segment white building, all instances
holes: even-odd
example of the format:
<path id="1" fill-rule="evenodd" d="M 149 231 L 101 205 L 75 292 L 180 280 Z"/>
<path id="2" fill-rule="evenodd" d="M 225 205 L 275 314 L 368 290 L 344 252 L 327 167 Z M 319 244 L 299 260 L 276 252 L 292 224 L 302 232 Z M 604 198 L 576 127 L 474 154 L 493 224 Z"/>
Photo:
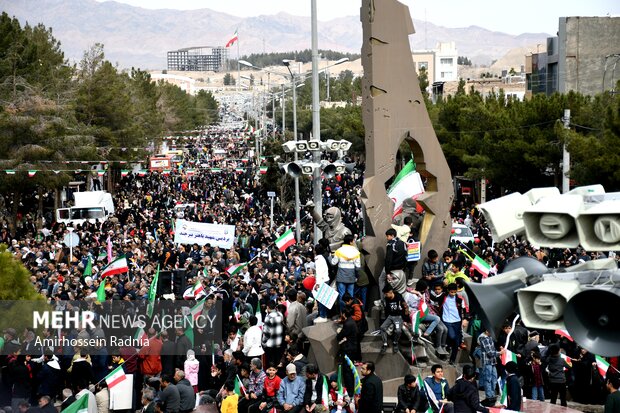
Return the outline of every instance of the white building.
<path id="1" fill-rule="evenodd" d="M 437 44 L 435 52 L 435 72 L 434 81 L 454 81 L 458 80 L 458 67 L 457 63 L 458 57 L 458 53 L 454 42 L 441 42 Z"/>

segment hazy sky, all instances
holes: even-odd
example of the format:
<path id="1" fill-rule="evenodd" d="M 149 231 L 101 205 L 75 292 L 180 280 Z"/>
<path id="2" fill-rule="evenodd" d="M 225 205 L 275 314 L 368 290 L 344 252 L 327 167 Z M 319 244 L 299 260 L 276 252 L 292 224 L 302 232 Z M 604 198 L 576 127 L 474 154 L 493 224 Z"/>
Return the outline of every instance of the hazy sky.
<path id="1" fill-rule="evenodd" d="M 514 34 L 529 32 L 544 32 L 550 34 L 556 34 L 559 16 L 600 16 L 620 14 L 620 0 L 526 0 L 512 1 L 470 0 L 400 0 L 408 6 L 415 19 L 424 20 L 425 16 L 429 22 L 446 27 L 463 27 L 475 25 L 491 30 Z M 151 9 L 160 9 L 164 8 L 186 10 L 207 8 L 237 16 L 246 17 L 285 12 L 299 16 L 310 16 L 310 0 L 115 0 L 119 2 Z M 317 0 L 318 20 L 327 20 L 342 16 L 359 15 L 360 0 Z"/>

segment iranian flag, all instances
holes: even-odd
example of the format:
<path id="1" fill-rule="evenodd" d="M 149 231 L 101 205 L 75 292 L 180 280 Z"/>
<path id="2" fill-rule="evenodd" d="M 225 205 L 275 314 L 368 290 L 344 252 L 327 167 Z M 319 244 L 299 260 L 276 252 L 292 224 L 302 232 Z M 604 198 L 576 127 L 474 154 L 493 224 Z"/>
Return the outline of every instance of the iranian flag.
<path id="1" fill-rule="evenodd" d="M 194 285 L 186 290 L 183 294 L 183 298 L 187 300 L 192 299 L 196 299 L 201 297 L 206 294 L 205 293 L 205 289 L 200 280 L 198 280 Z"/>
<path id="2" fill-rule="evenodd" d="M 15 175 L 16 173 L 16 171 L 14 170 L 5 170 L 5 173 L 8 175 Z"/>
<path id="3" fill-rule="evenodd" d="M 247 394 L 247 391 L 245 387 L 240 379 L 238 375 L 236 375 L 235 381 L 235 385 L 234 389 L 235 393 L 242 397 L 246 394 Z M 242 393 L 243 391 L 243 395 Z"/>
<path id="4" fill-rule="evenodd" d="M 434 392 L 433 391 L 426 381 L 422 380 L 422 378 L 418 373 L 418 382 L 420 387 L 422 385 L 419 383 L 424 383 L 424 391 L 426 394 L 429 403 L 429 408 L 430 409 L 426 411 L 433 411 L 431 406 L 430 405 L 434 405 L 436 407 L 435 408 L 439 409 L 439 403 Z"/>
<path id="5" fill-rule="evenodd" d="M 504 382 L 503 388 L 501 385 L 501 379 L 498 379 L 498 384 L 500 384 L 501 389 L 502 389 L 500 397 L 499 403 L 504 406 L 507 406 L 508 402 L 507 382 L 508 381 Z"/>
<path id="6" fill-rule="evenodd" d="M 260 169 L 260 174 L 266 174 L 268 170 L 268 167 L 266 166 L 261 166 Z"/>
<path id="7" fill-rule="evenodd" d="M 563 353 L 560 353 L 560 357 L 571 367 L 572 367 L 572 359 L 570 357 Z M 565 366 L 564 370 L 568 370 Z"/>
<path id="8" fill-rule="evenodd" d="M 489 264 L 487 262 L 477 255 L 475 255 L 475 257 L 473 261 L 472 262 L 472 267 L 477 271 L 482 274 L 483 278 L 487 278 L 489 274 L 491 268 Z"/>
<path id="9" fill-rule="evenodd" d="M 278 248 L 281 252 L 283 252 L 289 247 L 296 244 L 296 242 L 294 234 L 291 228 L 289 228 L 283 235 L 276 239 L 275 243 Z"/>
<path id="10" fill-rule="evenodd" d="M 150 285 L 148 295 L 147 314 L 149 318 L 152 318 L 155 302 L 156 297 L 158 280 L 160 268 L 159 264 L 158 264 L 156 273 Z"/>
<path id="11" fill-rule="evenodd" d="M 490 413 L 520 413 L 520 412 L 512 410 L 502 408 L 498 408 L 490 407 L 488 409 Z"/>
<path id="12" fill-rule="evenodd" d="M 232 37 L 228 41 L 225 46 L 227 48 L 231 46 L 236 42 L 238 41 L 238 28 L 234 33 Z"/>
<path id="13" fill-rule="evenodd" d="M 142 327 L 139 327 L 135 334 L 134 335 L 133 339 L 136 341 L 145 342 L 148 338 L 147 334 L 146 333 Z"/>
<path id="14" fill-rule="evenodd" d="M 97 175 L 100 177 L 101 177 L 105 175 L 105 171 L 97 171 Z"/>
<path id="15" fill-rule="evenodd" d="M 329 393 L 329 389 L 328 380 L 327 376 L 324 376 L 323 382 L 322 397 L 322 405 L 329 409 L 329 400 L 330 398 Z"/>
<path id="16" fill-rule="evenodd" d="M 119 274 L 124 273 L 129 271 L 128 264 L 125 256 L 121 256 L 109 264 L 101 271 L 100 276 L 102 278 Z"/>
<path id="17" fill-rule="evenodd" d="M 556 330 L 555 331 L 555 335 L 558 335 L 567 339 L 572 342 L 574 340 L 570 335 L 566 329 L 558 329 Z"/>
<path id="18" fill-rule="evenodd" d="M 418 335 L 419 333 L 419 329 L 422 317 L 420 311 L 416 311 L 415 313 L 411 315 L 411 321 L 412 327 L 414 334 Z"/>
<path id="19" fill-rule="evenodd" d="M 595 358 L 597 368 L 602 377 L 605 378 L 610 365 L 605 359 L 600 356 L 596 355 Z"/>
<path id="20" fill-rule="evenodd" d="M 29 170 L 28 173 L 28 177 L 32 178 L 33 177 L 34 177 L 37 172 L 37 170 Z"/>
<path id="21" fill-rule="evenodd" d="M 104 302 L 106 298 L 105 287 L 105 280 L 102 279 L 99 286 L 97 290 L 97 301 L 102 302 Z"/>
<path id="22" fill-rule="evenodd" d="M 399 173 L 390 187 L 387 192 L 389 198 L 391 198 L 394 202 L 394 207 L 393 218 L 402 213 L 404 201 L 411 199 L 415 200 L 420 194 L 424 193 L 424 187 L 420 175 L 416 172 L 414 160 L 410 160 Z"/>
<path id="23" fill-rule="evenodd" d="M 211 168 L 211 172 L 220 172 L 223 170 L 220 168 Z"/>
<path id="24" fill-rule="evenodd" d="M 255 314 L 254 314 L 258 321 L 257 324 L 258 327 L 262 328 L 263 324 L 262 315 L 260 308 L 260 301 L 257 301 L 257 302 L 255 310 Z"/>
<path id="25" fill-rule="evenodd" d="M 121 177 L 125 177 L 128 176 L 129 172 L 129 170 L 121 170 Z"/>
<path id="26" fill-rule="evenodd" d="M 88 413 L 88 399 L 89 397 L 87 392 L 78 399 L 72 403 L 65 409 L 60 413 Z"/>
<path id="27" fill-rule="evenodd" d="M 428 313 L 428 307 L 424 299 L 425 298 L 421 298 L 418 306 L 418 310 L 420 313 L 420 318 L 424 318 Z"/>
<path id="28" fill-rule="evenodd" d="M 122 366 L 123 365 L 119 366 L 108 375 L 104 378 L 110 390 L 115 386 L 120 383 L 126 379 L 126 376 Z"/>
<path id="29" fill-rule="evenodd" d="M 517 355 L 513 352 L 505 348 L 505 352 L 501 355 L 501 361 L 503 365 L 505 365 L 509 362 L 512 361 L 516 363 L 517 361 Z"/>
<path id="30" fill-rule="evenodd" d="M 233 276 L 238 274 L 241 270 L 241 269 L 247 265 L 247 263 L 240 263 L 232 265 L 230 267 L 226 268 L 226 272 L 230 275 Z"/>

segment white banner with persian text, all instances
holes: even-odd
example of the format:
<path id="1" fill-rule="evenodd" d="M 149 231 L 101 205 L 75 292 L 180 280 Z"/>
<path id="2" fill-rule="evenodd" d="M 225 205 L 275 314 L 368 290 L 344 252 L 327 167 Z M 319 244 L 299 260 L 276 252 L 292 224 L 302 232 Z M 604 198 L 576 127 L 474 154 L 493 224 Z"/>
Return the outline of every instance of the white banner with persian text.
<path id="1" fill-rule="evenodd" d="M 187 221 L 182 219 L 177 219 L 175 223 L 175 235 L 174 240 L 175 244 L 192 244 L 217 246 L 220 248 L 228 249 L 232 247 L 235 239 L 235 226 Z"/>

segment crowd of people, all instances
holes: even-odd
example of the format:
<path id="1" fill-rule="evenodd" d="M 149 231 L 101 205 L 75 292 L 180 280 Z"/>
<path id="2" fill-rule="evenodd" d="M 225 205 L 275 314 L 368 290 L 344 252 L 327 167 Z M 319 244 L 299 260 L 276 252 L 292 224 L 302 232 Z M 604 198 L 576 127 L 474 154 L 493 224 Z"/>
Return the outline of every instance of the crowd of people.
<path id="1" fill-rule="evenodd" d="M 480 281 L 482 277 L 467 258 L 476 253 L 492 266 L 491 277 L 517 256 L 533 256 L 551 268 L 568 266 L 603 255 L 584 251 L 535 249 L 524 240 L 515 238 L 495 245 L 480 213 L 466 203 L 454 204 L 453 219 L 470 226 L 477 235 L 476 242 L 466 246 L 451 244 L 443 251 L 430 251 L 418 264 L 407 261 L 406 242 L 417 237 L 420 216 L 409 217 L 386 233 L 386 268 L 378 283 L 365 267 L 359 242 L 363 235 L 360 192 L 363 176 L 360 170 L 324 180 L 324 207 L 338 207 L 340 223 L 350 230 L 336 246 L 329 239 L 313 240 L 311 215 L 302 210 L 302 237 L 282 252 L 274 243 L 283 230 L 294 225 L 295 211 L 276 204 L 271 223 L 268 198 L 258 179 L 262 160 L 247 156 L 252 144 L 241 138 L 243 132 L 213 128 L 186 142 L 186 162 L 170 173 L 127 174 L 112 188 L 117 214 L 108 220 L 79 224 L 72 230 L 81 241 L 70 253 L 62 241 L 68 231 L 66 224 L 56 222 L 52 212 L 37 216 L 37 205 L 22 205 L 13 231 L 3 217 L 0 241 L 29 272 L 32 288 L 51 303 L 76 302 L 96 312 L 103 306 L 97 293 L 104 284 L 105 302 L 122 302 L 126 308 L 145 307 L 158 268 L 184 278 L 184 292 L 171 285 L 159 299 L 171 294 L 181 301 L 187 287 L 202 286 L 205 309 L 221 305 L 221 339 L 217 343 L 197 330 L 189 338 L 185 329 L 146 330 L 148 346 L 97 347 L 39 346 L 36 337 L 98 338 L 104 333 L 95 329 L 4 330 L 2 340 L 0 405 L 22 413 L 35 409 L 48 412 L 66 409 L 85 395 L 88 399 L 88 413 L 106 413 L 110 408 L 109 374 L 119 367 L 134 379 L 132 410 L 141 409 L 148 413 L 314 411 L 380 412 L 383 405 L 382 384 L 373 364 L 365 360 L 360 345 L 368 326 L 366 315 L 372 304 L 367 298 L 369 288 L 378 285 L 384 318 L 379 331 L 383 342 L 382 353 L 386 353 L 390 339 L 393 353 L 401 352 L 403 340 L 432 344 L 446 365 L 456 365 L 461 353 L 470 355 L 461 378 L 450 384 L 443 378 L 443 366 L 435 365 L 429 378 L 406 376 L 398 394 L 397 411 L 411 413 L 429 406 L 436 411 L 485 411 L 486 407 L 502 403 L 497 378 L 507 385 L 507 407 L 519 411 L 522 391 L 526 397 L 545 401 L 547 392 L 565 406 L 567 386 L 573 399 L 602 404 L 607 390 L 618 403 L 617 360 L 612 360 L 607 377 L 599 376 L 592 354 L 552 332 L 536 332 L 508 319 L 496 341 L 470 310 L 463 283 Z M 331 319 L 341 324 L 339 332 L 341 375 L 322 371 L 307 360 L 308 345 L 303 328 Z M 235 245 L 227 250 L 211 244 L 175 245 L 175 219 L 181 215 L 185 221 L 235 225 Z M 331 309 L 313 299 L 319 285 L 333 283 L 340 296 Z M 99 276 L 111 257 L 126 257 L 129 271 L 103 278 Z M 499 361 L 507 351 L 516 354 L 517 362 L 504 364 Z M 422 279 L 412 281 L 414 265 L 422 266 Z M 479 405 L 477 379 L 487 398 Z M 360 369 L 359 384 L 346 359 Z M 473 336 L 472 348 L 465 346 L 464 332 Z M 410 316 L 423 308 L 419 325 Z M 204 166 L 190 174 L 187 167 Z"/>

